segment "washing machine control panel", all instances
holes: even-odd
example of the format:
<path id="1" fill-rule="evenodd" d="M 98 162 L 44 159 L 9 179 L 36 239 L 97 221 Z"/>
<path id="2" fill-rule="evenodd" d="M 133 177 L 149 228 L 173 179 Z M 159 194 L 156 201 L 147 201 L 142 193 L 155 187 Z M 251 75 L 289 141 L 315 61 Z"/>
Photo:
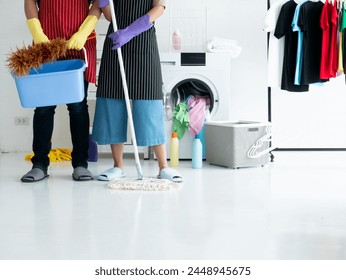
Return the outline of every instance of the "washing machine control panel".
<path id="1" fill-rule="evenodd" d="M 181 66 L 206 66 L 206 53 L 181 53 Z"/>

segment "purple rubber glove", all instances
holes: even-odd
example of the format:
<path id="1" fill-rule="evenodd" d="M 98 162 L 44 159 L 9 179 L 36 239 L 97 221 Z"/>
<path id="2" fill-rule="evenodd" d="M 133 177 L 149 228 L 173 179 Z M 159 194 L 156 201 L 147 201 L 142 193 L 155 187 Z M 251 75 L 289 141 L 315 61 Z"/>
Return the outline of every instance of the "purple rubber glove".
<path id="1" fill-rule="evenodd" d="M 147 13 L 145 15 L 139 18 L 124 29 L 121 29 L 115 32 L 110 34 L 108 37 L 112 39 L 113 43 L 113 46 L 112 50 L 118 49 L 119 48 L 124 45 L 131 40 L 131 39 L 145 31 L 146 31 L 152 27 L 153 25 L 150 21 L 150 17 Z"/>
<path id="2" fill-rule="evenodd" d="M 100 8 L 104 8 L 104 7 L 109 5 L 109 0 L 99 0 L 98 3 L 98 7 Z"/>

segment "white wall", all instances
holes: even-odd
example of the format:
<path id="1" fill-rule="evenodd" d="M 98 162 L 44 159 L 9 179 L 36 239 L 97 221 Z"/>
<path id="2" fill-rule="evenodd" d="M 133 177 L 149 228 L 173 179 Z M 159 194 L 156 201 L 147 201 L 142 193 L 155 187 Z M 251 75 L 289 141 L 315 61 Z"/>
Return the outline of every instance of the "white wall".
<path id="1" fill-rule="evenodd" d="M 242 54 L 236 59 L 232 61 L 231 86 L 231 91 L 233 103 L 231 110 L 232 119 L 259 120 L 267 120 L 266 58 L 266 34 L 262 31 L 263 21 L 266 10 L 266 1 L 262 0 L 253 1 L 247 0 L 174 0 L 174 6 L 169 6 L 164 16 L 157 21 L 159 45 L 161 51 L 169 51 L 170 35 L 169 28 L 170 24 L 169 15 L 174 12 L 174 7 L 178 7 L 181 9 L 187 6 L 207 5 L 207 39 L 216 36 L 236 40 L 243 49 Z M 6 56 L 10 50 L 31 42 L 30 34 L 27 30 L 23 9 L 23 1 L 12 1 L 10 5 L 6 5 L 6 9 L 1 9 L 0 22 L 3 27 L 0 48 L 2 67 L 0 67 L 0 83 L 2 87 L 0 93 L 0 151 L 30 151 L 32 139 L 32 119 L 33 109 L 21 109 L 14 82 L 5 65 Z M 53 140 L 53 147 L 71 147 L 68 125 L 68 114 L 65 106 L 59 106 L 57 110 Z M 30 126 L 14 126 L 14 120 L 17 116 L 30 118 Z M 90 102 L 92 115 L 94 102 Z M 2 5 L 5 0 L 1 0 Z"/>
<path id="2" fill-rule="evenodd" d="M 266 57 L 266 36 L 263 31 L 263 21 L 266 10 L 266 1 L 262 0 L 209 0 L 208 3 L 209 16 L 208 21 L 208 37 L 217 36 L 224 37 L 236 40 L 243 50 L 240 56 L 232 61 L 231 69 L 231 98 L 234 102 L 231 109 L 231 115 L 233 120 L 252 120 L 267 121 L 267 99 L 266 74 L 267 70 Z"/>
<path id="3" fill-rule="evenodd" d="M 0 94 L 0 125 L 1 129 L 0 134 L 0 144 L 1 150 L 17 150 L 18 147 L 30 138 L 30 132 L 29 127 L 14 127 L 14 116 L 32 116 L 32 111 L 21 109 L 19 102 L 13 80 L 5 67 L 6 55 L 10 50 L 18 45 L 20 47 L 24 41 L 28 38 L 24 24 L 17 20 L 20 18 L 24 18 L 22 1 L 17 1 L 12 3 L 9 8 L 0 10 L 0 17 L 2 29 L 1 33 L 2 33 L 0 44 L 1 57 L 0 78 L 0 83 L 1 87 Z M 6 2 L 2 0 L 1 2 Z"/>
<path id="4" fill-rule="evenodd" d="M 0 94 L 0 151 L 4 152 L 21 151 L 31 151 L 32 139 L 32 123 L 33 109 L 25 109 L 21 107 L 15 85 L 14 80 L 9 73 L 8 69 L 5 67 L 7 55 L 11 50 L 15 50 L 16 46 L 20 48 L 31 43 L 31 37 L 25 23 L 24 6 L 24 1 L 13 1 L 10 6 L 4 3 L 8 1 L 0 0 L 1 4 L 6 8 L 0 9 L 0 25 L 1 25 L 0 60 L 1 65 L 0 70 L 0 83 L 1 87 Z M 68 121 L 68 115 L 65 106 L 60 106 L 56 111 L 56 117 L 54 135 L 54 147 L 71 147 Z M 14 117 L 29 117 L 29 126 L 16 126 L 14 123 Z"/>

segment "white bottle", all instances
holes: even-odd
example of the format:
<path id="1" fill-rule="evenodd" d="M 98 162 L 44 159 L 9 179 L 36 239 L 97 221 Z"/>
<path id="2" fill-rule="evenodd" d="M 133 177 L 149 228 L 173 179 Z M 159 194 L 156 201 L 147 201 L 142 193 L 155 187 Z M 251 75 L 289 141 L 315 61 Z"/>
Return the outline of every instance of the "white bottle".
<path id="1" fill-rule="evenodd" d="M 178 167 L 179 165 L 179 142 L 177 132 L 173 132 L 172 135 L 172 137 L 170 143 L 170 166 L 173 167 Z"/>
<path id="2" fill-rule="evenodd" d="M 202 143 L 201 143 L 199 134 L 196 134 L 192 146 L 192 168 L 202 168 Z"/>
<path id="3" fill-rule="evenodd" d="M 181 45 L 182 37 L 180 32 L 178 29 L 174 31 L 172 35 L 172 48 L 176 51 L 180 51 L 181 49 Z"/>

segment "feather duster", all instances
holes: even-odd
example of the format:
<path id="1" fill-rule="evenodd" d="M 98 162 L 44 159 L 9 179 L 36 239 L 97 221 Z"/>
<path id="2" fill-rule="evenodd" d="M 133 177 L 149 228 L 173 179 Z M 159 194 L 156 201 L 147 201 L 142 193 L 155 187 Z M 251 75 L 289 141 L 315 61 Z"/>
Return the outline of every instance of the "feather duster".
<path id="1" fill-rule="evenodd" d="M 35 68 L 40 68 L 43 63 L 52 62 L 57 60 L 62 57 L 66 55 L 67 49 L 67 41 L 64 39 L 55 39 L 46 43 L 42 43 L 25 46 L 20 49 L 18 48 L 14 51 L 9 54 L 7 60 L 7 66 L 14 75 L 18 76 L 23 76 L 28 75 L 30 69 Z"/>

